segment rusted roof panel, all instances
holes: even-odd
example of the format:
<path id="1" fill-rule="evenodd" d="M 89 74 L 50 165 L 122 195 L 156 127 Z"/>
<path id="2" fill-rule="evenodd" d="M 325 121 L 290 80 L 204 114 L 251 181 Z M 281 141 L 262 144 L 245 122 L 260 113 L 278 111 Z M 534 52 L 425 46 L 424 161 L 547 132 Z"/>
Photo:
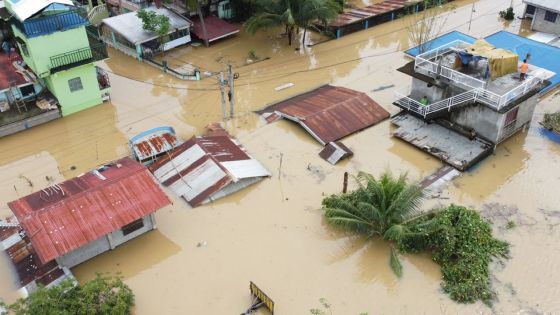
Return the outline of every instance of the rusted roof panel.
<path id="1" fill-rule="evenodd" d="M 338 142 L 331 142 L 325 146 L 323 150 L 319 154 L 319 156 L 330 163 L 330 164 L 335 165 L 339 161 L 352 155 L 353 155 L 353 152 L 341 142 L 337 141 Z"/>
<path id="2" fill-rule="evenodd" d="M 160 127 L 148 130 L 137 135 L 130 140 L 130 145 L 134 155 L 137 159 L 139 161 L 144 163 L 149 162 L 153 159 L 162 154 L 169 151 L 181 143 L 176 136 L 173 128 L 165 126 L 166 127 Z"/>
<path id="3" fill-rule="evenodd" d="M 57 263 L 53 260 L 47 263 L 42 263 L 37 256 L 33 247 L 20 225 L 13 227 L 8 227 L 0 226 L 0 243 L 10 239 L 16 239 L 16 242 L 10 242 L 11 245 L 5 248 L 6 253 L 12 262 L 19 278 L 20 285 L 24 286 L 36 279 L 40 284 L 47 285 L 65 275 L 64 272 Z"/>
<path id="4" fill-rule="evenodd" d="M 349 9 L 338 15 L 336 19 L 329 24 L 329 26 L 334 27 L 339 27 L 365 20 L 374 16 L 392 12 L 403 8 L 406 6 L 412 6 L 422 1 L 420 0 L 387 0 L 382 2 L 370 5 L 363 8 Z"/>
<path id="5" fill-rule="evenodd" d="M 259 112 L 264 115 L 275 112 L 283 117 L 297 122 L 323 145 L 340 139 L 346 136 L 382 121 L 390 116 L 388 112 L 364 93 L 341 87 L 326 85 L 312 91 L 293 97 L 270 106 Z"/>
<path id="6" fill-rule="evenodd" d="M 170 152 L 170 154 L 157 160 L 150 168 L 155 177 L 164 185 L 169 187 L 178 195 L 184 198 L 191 206 L 195 207 L 201 204 L 236 191 L 236 189 L 224 189 L 232 184 L 249 179 L 259 179 L 270 176 L 269 172 L 256 160 L 250 156 L 240 144 L 223 131 L 213 128 L 210 136 L 193 137 Z M 238 185 L 241 189 L 244 185 Z"/>
<path id="7" fill-rule="evenodd" d="M 42 262 L 47 262 L 118 229 L 129 223 L 154 212 L 164 206 L 170 204 L 170 201 L 148 170 L 141 164 L 127 157 L 102 166 L 96 170 L 47 188 L 12 202 L 8 203 L 27 235 L 29 235 L 34 248 Z"/>

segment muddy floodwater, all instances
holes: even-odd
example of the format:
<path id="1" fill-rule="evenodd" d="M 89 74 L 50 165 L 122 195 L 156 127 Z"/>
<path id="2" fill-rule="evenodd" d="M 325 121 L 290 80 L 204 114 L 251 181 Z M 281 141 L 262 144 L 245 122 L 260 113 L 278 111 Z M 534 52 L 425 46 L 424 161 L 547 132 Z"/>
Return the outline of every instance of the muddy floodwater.
<path id="1" fill-rule="evenodd" d="M 410 21 L 404 18 L 331 41 L 312 34 L 308 48 L 298 44 L 289 48 L 276 31 L 261 32 L 254 37 L 243 34 L 215 43 L 209 48 L 191 46 L 172 51 L 163 57 L 172 65 L 189 64 L 209 72 L 218 71 L 231 63 L 237 73 L 235 118 L 225 121 L 225 127 L 259 160 L 270 170 L 273 176 L 236 194 L 194 209 L 168 191 L 174 203 L 156 213 L 157 229 L 72 269 L 79 281 L 91 280 L 97 272 L 120 272 L 136 296 L 135 314 L 239 314 L 250 305 L 249 281 L 255 282 L 276 302 L 276 314 L 307 314 L 324 298 L 331 302 L 334 315 L 360 314 L 515 314 L 560 313 L 560 145 L 542 135 L 538 123 L 545 112 L 560 110 L 560 94 L 554 90 L 540 101 L 530 127 L 501 144 L 492 156 L 450 183 L 444 190 L 426 201 L 424 209 L 455 203 L 475 207 L 494 219 L 495 235 L 511 243 L 511 259 L 504 265 L 493 264 L 493 283 L 499 297 L 491 308 L 480 303 L 466 305 L 454 303 L 440 289 L 440 267 L 423 255 L 403 255 L 403 277 L 399 280 L 392 274 L 388 262 L 388 248 L 383 242 L 366 240 L 343 233 L 327 225 L 319 208 L 323 195 L 341 192 L 343 172 L 365 171 L 377 174 L 388 168 L 397 173 L 405 171 L 414 179 L 419 179 L 440 168 L 441 162 L 391 136 L 392 126 L 388 120 L 343 140 L 355 152 L 353 157 L 334 166 L 319 158 L 320 145 L 300 127 L 285 120 L 266 125 L 253 111 L 290 96 L 327 83 L 343 86 L 365 92 L 394 115 L 398 109 L 391 104 L 395 90 L 407 92 L 411 78 L 394 70 L 408 61 L 401 52 L 409 46 L 406 28 Z M 96 107 L 0 140 L 0 217 L 10 215 L 7 202 L 84 172 L 97 165 L 129 154 L 127 140 L 138 132 L 162 125 L 172 125 L 183 140 L 202 132 L 207 124 L 222 121 L 218 82 L 213 76 L 197 82 L 181 81 L 115 51 L 110 51 L 111 58 L 99 65 L 109 71 L 112 85 L 111 101 Z M 502 30 L 524 35 L 530 34 L 528 21 L 503 22 L 496 16 L 509 5 L 510 0 L 476 0 L 472 26 L 468 29 L 473 1 L 453 1 L 443 32 L 458 30 L 480 38 Z M 18 297 L 16 279 L 7 258 L 4 253 L 0 257 L 0 295 L 9 303 Z M 268 60 L 247 64 L 249 50 Z M 514 0 L 516 16 L 523 14 L 522 0 Z M 293 87 L 277 92 L 274 87 L 293 82 Z M 508 230 L 504 227 L 509 220 L 516 222 L 516 227 Z M 352 3 L 362 6 L 376 1 L 359 0 Z"/>

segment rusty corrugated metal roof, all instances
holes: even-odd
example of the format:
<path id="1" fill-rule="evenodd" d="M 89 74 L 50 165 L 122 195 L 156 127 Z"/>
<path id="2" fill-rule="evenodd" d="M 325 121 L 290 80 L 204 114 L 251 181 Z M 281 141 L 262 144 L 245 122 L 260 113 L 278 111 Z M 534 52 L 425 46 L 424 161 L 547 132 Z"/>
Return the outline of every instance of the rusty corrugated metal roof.
<path id="1" fill-rule="evenodd" d="M 42 262 L 47 262 L 65 254 L 79 247 L 97 239 L 155 211 L 166 205 L 170 204 L 170 200 L 150 173 L 144 166 L 127 157 L 105 165 L 93 171 L 47 188 L 12 202 L 8 203 L 26 233 L 30 238 L 36 252 Z"/>
<path id="2" fill-rule="evenodd" d="M 339 14 L 337 18 L 328 25 L 334 27 L 339 27 L 347 25 L 370 18 L 374 16 L 380 15 L 398 10 L 403 8 L 407 6 L 411 6 L 421 2 L 421 0 L 387 0 L 382 2 L 373 4 L 362 8 L 357 8 L 346 10 L 343 13 Z"/>
<path id="3" fill-rule="evenodd" d="M 165 126 L 148 130 L 137 135 L 130 140 L 130 145 L 134 155 L 139 162 L 146 163 L 152 162 L 152 160 L 164 153 L 167 152 L 181 143 L 176 136 L 173 128 Z"/>
<path id="4" fill-rule="evenodd" d="M 0 226 L 0 244 L 7 245 L 5 251 L 14 266 L 19 278 L 20 285 L 24 286 L 34 280 L 43 285 L 47 285 L 64 275 L 64 272 L 57 263 L 53 260 L 47 263 L 42 263 L 37 256 L 33 247 L 20 225 L 13 227 L 6 227 Z"/>
<path id="5" fill-rule="evenodd" d="M 193 137 L 170 152 L 170 154 L 157 160 L 150 168 L 154 175 L 163 185 L 168 186 L 178 195 L 182 197 L 193 207 L 209 201 L 214 200 L 234 192 L 259 180 L 271 174 L 255 159 L 251 157 L 239 143 L 228 135 L 214 130 L 211 136 Z"/>
<path id="6" fill-rule="evenodd" d="M 326 85 L 309 92 L 293 97 L 270 106 L 258 112 L 264 115 L 275 112 L 285 118 L 297 122 L 323 145 L 340 139 L 346 136 L 382 121 L 390 116 L 388 112 L 364 93 L 342 87 Z"/>
<path id="7" fill-rule="evenodd" d="M 335 142 L 331 142 L 325 146 L 319 154 L 319 156 L 331 164 L 334 165 L 339 161 L 352 155 L 353 155 L 353 152 L 341 142 L 337 141 Z"/>

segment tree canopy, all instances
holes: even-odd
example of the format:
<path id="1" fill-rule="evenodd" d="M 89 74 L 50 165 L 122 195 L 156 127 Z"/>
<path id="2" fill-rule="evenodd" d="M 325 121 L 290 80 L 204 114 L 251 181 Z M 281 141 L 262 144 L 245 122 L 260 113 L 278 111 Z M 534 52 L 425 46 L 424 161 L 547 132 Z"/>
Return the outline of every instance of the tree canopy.
<path id="1" fill-rule="evenodd" d="M 161 36 L 165 36 L 169 32 L 170 28 L 170 22 L 168 17 L 162 14 L 158 14 L 153 11 L 147 11 L 142 9 L 137 12 L 137 16 L 142 20 L 143 28 L 144 30 L 153 32 L 157 34 L 161 37 Z"/>
<path id="2" fill-rule="evenodd" d="M 73 281 L 69 280 L 64 280 L 59 284 L 49 288 L 41 287 L 24 299 L 19 299 L 14 303 L 10 305 L 0 304 L 0 310 L 3 306 L 7 311 L 3 314 L 26 315 L 52 314 L 63 315 L 86 314 L 112 314 L 125 315 L 130 314 L 131 307 L 134 305 L 134 296 L 132 290 L 123 282 L 121 277 L 115 277 L 103 276 L 98 274 L 95 279 L 82 285 L 75 285 Z"/>
<path id="3" fill-rule="evenodd" d="M 313 24 L 316 22 L 323 23 L 336 18 L 341 9 L 340 4 L 334 0 L 256 0 L 257 7 L 262 8 L 262 12 L 258 13 L 247 20 L 245 28 L 249 33 L 253 34 L 260 29 L 272 27 L 284 26 L 286 34 L 288 38 L 289 45 L 291 45 L 293 37 L 300 27 L 304 30 L 304 35 L 302 41 L 304 44 L 306 31 L 311 28 L 315 28 Z"/>
<path id="4" fill-rule="evenodd" d="M 482 218 L 476 210 L 453 205 L 443 209 L 438 209 L 427 212 L 420 212 L 419 208 L 422 200 L 422 189 L 418 184 L 408 182 L 406 175 L 394 176 L 387 171 L 378 178 L 366 173 L 360 173 L 356 178 L 358 188 L 351 192 L 325 197 L 322 203 L 327 222 L 353 232 L 365 235 L 369 238 L 379 237 L 392 243 L 389 262 L 392 269 L 398 276 L 402 276 L 402 267 L 397 253 L 414 253 L 424 251 L 431 253 L 434 261 L 441 265 L 443 277 L 442 289 L 455 301 L 468 303 L 480 300 L 489 304 L 495 295 L 491 288 L 489 265 L 495 259 L 508 258 L 509 246 L 506 242 L 493 238 L 489 222 Z"/>

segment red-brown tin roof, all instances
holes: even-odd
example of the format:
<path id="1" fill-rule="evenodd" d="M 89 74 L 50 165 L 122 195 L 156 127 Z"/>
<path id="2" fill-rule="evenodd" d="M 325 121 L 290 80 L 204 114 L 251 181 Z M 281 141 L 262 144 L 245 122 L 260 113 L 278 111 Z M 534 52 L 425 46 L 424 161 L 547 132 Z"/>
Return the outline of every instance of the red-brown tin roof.
<path id="1" fill-rule="evenodd" d="M 191 206 L 195 207 L 205 202 L 219 198 L 243 188 L 265 177 L 270 176 L 269 172 L 255 159 L 248 155 L 244 148 L 232 138 L 223 130 L 211 129 L 210 135 L 199 137 L 193 137 L 173 150 L 169 154 L 158 159 L 150 168 L 154 175 L 164 186 L 168 186 L 178 195 L 184 198 Z"/>
<path id="2" fill-rule="evenodd" d="M 150 173 L 144 166 L 130 158 L 126 157 L 103 166 L 93 171 L 47 188 L 12 202 L 8 203 L 26 233 L 29 237 L 36 252 L 42 262 L 48 262 L 120 228 L 129 223 L 154 212 L 164 206 L 170 204 L 170 200 Z"/>
<path id="3" fill-rule="evenodd" d="M 258 113 L 263 114 L 277 112 L 283 117 L 297 122 L 322 144 L 325 145 L 330 142 L 338 140 L 346 136 L 382 121 L 390 116 L 388 112 L 364 93 L 342 87 L 326 85 L 309 92 L 296 96 L 267 107 Z"/>
<path id="4" fill-rule="evenodd" d="M 403 8 L 406 6 L 412 6 L 422 1 L 420 0 L 387 0 L 380 3 L 373 4 L 363 8 L 350 9 L 338 15 L 337 19 L 328 24 L 332 27 L 339 27 L 354 23 L 374 16 L 383 14 L 398 10 Z"/>

